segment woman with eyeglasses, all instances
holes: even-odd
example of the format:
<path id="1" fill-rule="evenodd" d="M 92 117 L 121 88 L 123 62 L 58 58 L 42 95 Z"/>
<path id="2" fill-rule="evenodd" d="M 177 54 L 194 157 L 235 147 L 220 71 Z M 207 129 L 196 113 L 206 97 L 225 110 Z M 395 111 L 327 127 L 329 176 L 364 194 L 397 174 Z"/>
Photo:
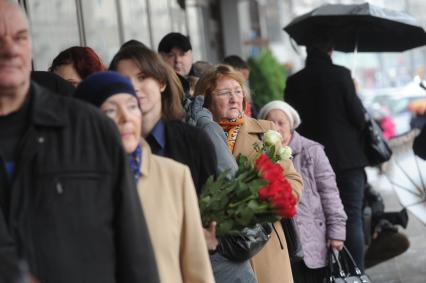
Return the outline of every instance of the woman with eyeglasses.
<path id="1" fill-rule="evenodd" d="M 247 91 L 244 87 L 244 79 L 240 73 L 236 71 L 231 67 L 226 65 L 218 65 L 213 70 L 208 72 L 202 76 L 195 86 L 194 95 L 204 95 L 205 99 L 204 105 L 211 111 L 214 121 L 218 123 L 224 131 L 229 148 L 235 158 L 240 154 L 245 155 L 252 159 L 256 157 L 256 152 L 253 146 L 256 143 L 261 145 L 263 134 L 267 131 L 275 128 L 272 122 L 250 118 L 244 115 Z M 286 246 L 285 237 L 280 222 L 273 223 L 274 230 L 271 234 L 271 237 L 262 250 L 251 259 L 251 263 L 257 279 L 259 283 L 282 283 L 293 282 L 288 252 Z M 279 163 L 283 167 L 285 176 L 292 187 L 294 193 L 299 199 L 303 185 L 301 176 L 296 172 L 290 160 L 284 160 Z"/>

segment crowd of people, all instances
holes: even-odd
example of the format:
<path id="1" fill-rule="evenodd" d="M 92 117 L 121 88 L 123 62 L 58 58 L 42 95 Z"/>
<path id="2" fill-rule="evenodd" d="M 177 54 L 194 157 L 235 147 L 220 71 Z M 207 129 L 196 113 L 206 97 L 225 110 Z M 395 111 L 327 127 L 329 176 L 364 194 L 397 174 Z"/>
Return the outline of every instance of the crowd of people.
<path id="1" fill-rule="evenodd" d="M 363 107 L 355 92 L 349 71 L 330 62 L 332 43 L 326 42 L 309 47 L 306 68 L 289 78 L 283 101 L 271 101 L 260 109 L 252 102 L 248 85 L 249 67 L 239 56 L 227 56 L 220 65 L 212 65 L 205 61 L 193 62 L 191 42 L 187 36 L 173 32 L 163 36 L 156 52 L 135 39 L 124 43 L 107 66 L 91 47 L 73 46 L 59 53 L 46 72 L 32 70 L 31 39 L 27 17 L 20 7 L 5 0 L 0 1 L 0 282 L 16 283 L 135 282 L 301 283 L 322 282 L 328 273 L 328 249 L 341 250 L 345 243 L 360 269 L 364 270 L 364 251 L 362 213 L 363 192 L 366 183 L 364 169 L 368 163 L 363 151 L 362 135 L 365 125 Z M 238 259 L 228 256 L 226 250 L 231 236 L 217 237 L 215 221 L 203 228 L 197 201 L 208 178 L 226 172 L 229 179 L 238 169 L 236 158 L 242 154 L 253 160 L 257 155 L 253 144 L 262 144 L 263 133 L 275 129 L 282 135 L 282 145 L 292 148 L 293 159 L 280 160 L 280 164 L 298 202 L 295 219 L 304 254 L 302 261 L 291 261 L 282 222 L 252 228 L 270 238 L 257 254 Z M 240 237 L 249 239 L 242 231 Z"/>

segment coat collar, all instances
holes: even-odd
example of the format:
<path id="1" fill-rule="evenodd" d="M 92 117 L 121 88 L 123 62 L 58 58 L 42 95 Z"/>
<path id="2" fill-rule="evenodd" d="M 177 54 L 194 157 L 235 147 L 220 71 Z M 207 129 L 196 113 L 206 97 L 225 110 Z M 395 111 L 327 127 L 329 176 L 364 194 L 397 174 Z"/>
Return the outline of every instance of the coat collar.
<path id="1" fill-rule="evenodd" d="M 315 50 L 310 51 L 307 57 L 306 61 L 306 65 L 321 64 L 325 64 L 329 65 L 333 64 L 331 58 L 328 54 L 322 52 L 314 49 Z"/>
<path id="2" fill-rule="evenodd" d="M 245 120 L 240 130 L 235 144 L 233 153 L 234 157 L 238 157 L 240 153 L 247 155 L 247 150 L 249 150 L 250 154 L 248 154 L 249 158 L 255 151 L 252 144 L 256 143 L 259 139 L 257 138 L 264 133 L 269 129 L 263 125 L 262 125 L 261 121 L 245 116 Z"/>
<path id="3" fill-rule="evenodd" d="M 67 126 L 69 122 L 66 110 L 64 108 L 65 105 L 64 100 L 70 98 L 63 98 L 56 94 L 52 93 L 46 89 L 42 87 L 36 83 L 32 82 L 30 86 L 29 95 L 31 95 L 32 102 L 31 109 L 31 120 L 33 124 L 37 126 L 48 127 L 63 127 Z"/>

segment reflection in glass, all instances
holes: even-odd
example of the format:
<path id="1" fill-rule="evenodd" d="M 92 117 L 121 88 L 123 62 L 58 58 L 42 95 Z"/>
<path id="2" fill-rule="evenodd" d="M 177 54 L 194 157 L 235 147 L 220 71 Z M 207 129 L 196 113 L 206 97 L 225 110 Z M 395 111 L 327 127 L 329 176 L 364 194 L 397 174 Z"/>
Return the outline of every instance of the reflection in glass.
<path id="1" fill-rule="evenodd" d="M 79 37 L 76 11 L 75 0 L 34 0 L 27 2 L 28 6 L 29 16 L 31 21 L 30 28 L 32 32 L 33 48 L 33 58 L 35 70 L 47 70 L 53 59 L 61 51 L 71 46 L 79 45 Z"/>
<path id="2" fill-rule="evenodd" d="M 118 22 L 116 13 L 117 9 L 115 0 L 93 0 L 89 1 L 82 1 L 83 15 L 85 27 L 86 38 L 87 46 L 93 48 L 102 59 L 105 64 L 108 64 L 120 46 L 119 37 Z"/>
<path id="3" fill-rule="evenodd" d="M 136 39 L 149 46 L 151 45 L 150 37 L 150 33 L 148 23 L 147 9 L 145 0 L 128 0 L 124 1 L 121 1 L 121 6 L 123 23 L 124 27 L 124 37 L 125 41 L 132 39 Z"/>
<path id="4" fill-rule="evenodd" d="M 158 44 L 161 39 L 168 33 L 172 31 L 171 28 L 171 20 L 168 7 L 168 0 L 149 0 L 151 19 L 151 26 L 155 31 L 152 35 L 153 39 L 152 46 L 154 50 L 157 50 Z"/>
<path id="5" fill-rule="evenodd" d="M 170 13 L 171 17 L 172 31 L 181 33 L 187 35 L 186 17 L 185 12 L 178 4 L 176 0 L 168 0 L 169 2 Z"/>

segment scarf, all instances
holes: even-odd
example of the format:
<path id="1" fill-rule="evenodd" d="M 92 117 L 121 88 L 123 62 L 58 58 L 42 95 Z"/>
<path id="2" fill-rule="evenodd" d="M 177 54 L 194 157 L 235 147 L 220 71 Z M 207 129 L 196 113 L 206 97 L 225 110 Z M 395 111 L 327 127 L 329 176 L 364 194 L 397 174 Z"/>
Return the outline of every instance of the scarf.
<path id="1" fill-rule="evenodd" d="M 142 160 L 142 149 L 140 144 L 138 144 L 138 145 L 134 152 L 132 152 L 129 156 L 130 165 L 131 171 L 133 176 L 136 181 L 141 177 L 141 170 L 140 168 Z"/>
<path id="2" fill-rule="evenodd" d="M 241 118 L 231 119 L 226 118 L 222 119 L 219 121 L 219 125 L 221 126 L 224 131 L 229 149 L 233 152 L 239 131 L 241 127 L 244 122 L 244 118 L 242 116 Z"/>

